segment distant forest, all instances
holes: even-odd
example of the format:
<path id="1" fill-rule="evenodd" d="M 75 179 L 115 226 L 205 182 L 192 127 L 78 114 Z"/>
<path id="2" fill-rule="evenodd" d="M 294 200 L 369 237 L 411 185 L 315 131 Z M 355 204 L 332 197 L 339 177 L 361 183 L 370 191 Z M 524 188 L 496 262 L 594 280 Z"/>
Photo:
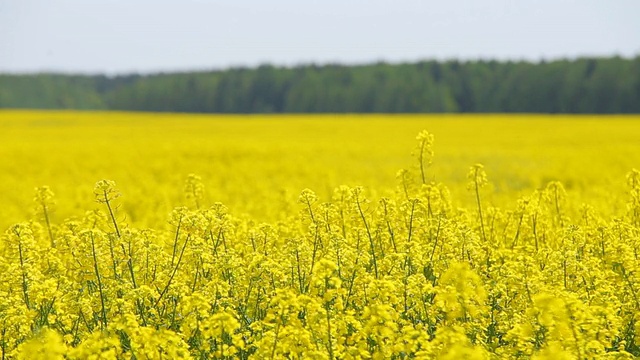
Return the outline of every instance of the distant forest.
<path id="1" fill-rule="evenodd" d="M 424 113 L 461 112 L 484 113 L 489 112 L 550 113 L 640 113 L 640 56 L 633 59 L 613 58 L 585 58 L 534 63 L 528 62 L 470 61 L 425 61 L 407 64 L 380 63 L 354 66 L 336 65 L 308 65 L 289 68 L 265 65 L 255 68 L 235 68 L 218 71 L 116 76 L 112 77 L 56 74 L 0 75 L 0 108 L 75 109 L 100 109 L 168 112 L 231 113 Z"/>

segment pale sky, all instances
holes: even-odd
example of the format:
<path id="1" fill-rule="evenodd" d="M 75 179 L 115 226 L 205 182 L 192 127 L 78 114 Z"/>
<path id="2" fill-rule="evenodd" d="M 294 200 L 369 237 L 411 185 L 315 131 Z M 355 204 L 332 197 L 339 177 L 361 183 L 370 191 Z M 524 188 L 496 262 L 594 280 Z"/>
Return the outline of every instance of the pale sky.
<path id="1" fill-rule="evenodd" d="M 232 66 L 255 66 L 259 64 L 291 65 L 335 62 L 349 64 L 381 61 L 408 62 L 426 59 L 525 59 L 534 61 L 566 57 L 619 55 L 629 57 L 640 54 L 640 0 L 317 0 L 0 0 L 0 72 L 31 72 L 42 71 L 119 74 L 123 73 L 220 69 Z"/>

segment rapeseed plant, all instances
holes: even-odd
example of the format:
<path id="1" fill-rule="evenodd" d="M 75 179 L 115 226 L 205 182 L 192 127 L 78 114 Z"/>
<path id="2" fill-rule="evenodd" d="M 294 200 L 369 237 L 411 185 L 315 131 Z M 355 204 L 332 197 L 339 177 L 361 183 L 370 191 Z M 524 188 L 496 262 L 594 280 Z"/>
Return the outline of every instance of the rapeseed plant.
<path id="1" fill-rule="evenodd" d="M 54 194 L 47 186 L 36 189 L 34 219 L 10 226 L 4 233 L 0 247 L 0 348 L 3 358 L 98 359 L 247 359 L 251 358 L 378 359 L 536 358 L 599 359 L 640 357 L 640 220 L 640 174 L 634 170 L 627 176 L 626 211 L 613 219 L 600 215 L 598 207 L 572 203 L 571 189 L 555 181 L 516 199 L 505 210 L 490 201 L 487 173 L 491 166 L 472 165 L 467 178 L 473 206 L 463 207 L 445 184 L 434 181 L 433 134 L 420 131 L 414 163 L 398 173 L 398 187 L 379 196 L 361 187 L 339 186 L 326 198 L 306 188 L 298 197 L 298 212 L 284 214 L 279 221 L 267 222 L 234 213 L 218 202 L 208 205 L 203 178 L 190 174 L 180 194 L 186 203 L 167 214 L 165 227 L 141 228 L 129 221 L 126 204 L 134 201 L 111 180 L 98 180 L 93 189 L 98 208 L 60 222 L 52 214 Z"/>

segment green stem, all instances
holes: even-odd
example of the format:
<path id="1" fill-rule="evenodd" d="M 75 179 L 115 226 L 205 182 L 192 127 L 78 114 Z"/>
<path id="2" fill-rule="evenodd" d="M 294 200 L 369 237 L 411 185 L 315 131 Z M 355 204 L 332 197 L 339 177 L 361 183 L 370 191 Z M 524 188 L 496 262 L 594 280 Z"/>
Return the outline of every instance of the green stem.
<path id="1" fill-rule="evenodd" d="M 18 238 L 19 259 L 21 268 L 22 286 L 23 293 L 25 304 L 27 307 L 27 309 L 31 309 L 30 304 L 28 293 L 28 283 L 26 273 L 24 269 L 24 261 L 22 245 L 21 239 L 19 234 L 16 230 L 16 234 Z"/>
<path id="2" fill-rule="evenodd" d="M 184 254 L 187 244 L 190 238 L 190 235 L 188 235 L 181 250 L 178 260 L 166 285 L 162 291 L 161 291 L 160 295 L 156 301 L 154 307 L 157 307 L 163 297 L 166 293 L 171 284 L 174 277 L 177 272 Z"/>
<path id="3" fill-rule="evenodd" d="M 120 239 L 121 235 L 114 213 L 110 204 L 110 200 L 108 197 L 106 189 L 103 194 L 104 198 L 104 201 L 109 211 L 110 216 L 115 230 L 118 237 Z"/>
<path id="4" fill-rule="evenodd" d="M 360 197 L 356 196 L 356 202 L 357 206 L 365 227 L 369 240 L 371 249 L 372 259 L 374 267 L 375 275 L 376 279 L 378 279 L 378 271 L 376 255 L 375 251 L 375 247 L 372 235 L 368 224 L 360 203 L 359 198 Z"/>
<path id="5" fill-rule="evenodd" d="M 94 269 L 97 279 L 99 292 L 100 296 L 101 304 L 102 322 L 101 320 L 103 331 L 107 326 L 107 319 L 106 314 L 105 303 L 101 278 L 99 271 L 98 263 L 96 254 L 95 245 L 95 240 L 93 234 L 94 233 L 90 233 L 90 237 L 91 241 Z"/>
<path id="6" fill-rule="evenodd" d="M 50 220 L 48 212 L 48 209 L 45 202 L 44 201 L 42 202 L 43 212 L 44 216 L 47 227 L 51 245 L 52 248 L 55 248 L 54 236 L 53 235 L 51 227 Z"/>
<path id="7" fill-rule="evenodd" d="M 274 345 L 273 343 L 271 354 L 271 358 L 272 360 L 275 358 L 275 354 L 277 346 L 278 337 L 280 328 L 280 323 L 277 323 L 276 325 L 275 334 Z"/>
<path id="8" fill-rule="evenodd" d="M 484 225 L 482 209 L 479 191 L 478 177 L 478 173 L 479 169 L 477 167 L 475 170 L 475 175 L 474 179 L 476 198 L 478 209 L 480 221 L 482 236 L 483 236 L 483 240 L 486 244 L 486 237 Z"/>
<path id="9" fill-rule="evenodd" d="M 420 168 L 421 174 L 422 184 L 426 184 L 426 179 L 423 161 L 424 155 L 424 149 L 426 144 L 426 140 L 423 140 L 421 144 L 420 154 L 419 156 Z"/>
<path id="10" fill-rule="evenodd" d="M 332 347 L 332 343 L 331 326 L 330 315 L 328 307 L 326 310 L 327 320 L 328 343 L 329 359 L 332 360 L 334 359 L 334 355 Z"/>

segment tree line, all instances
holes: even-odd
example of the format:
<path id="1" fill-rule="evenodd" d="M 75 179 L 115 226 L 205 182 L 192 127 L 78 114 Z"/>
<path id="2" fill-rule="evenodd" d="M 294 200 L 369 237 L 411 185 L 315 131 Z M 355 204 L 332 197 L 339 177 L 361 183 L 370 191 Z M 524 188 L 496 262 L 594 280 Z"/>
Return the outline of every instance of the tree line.
<path id="1" fill-rule="evenodd" d="M 75 109 L 97 109 L 172 112 L 229 113 L 425 113 L 462 112 L 488 113 L 499 112 L 542 113 L 640 113 L 640 55 L 632 59 L 616 57 L 534 62 L 518 61 L 425 61 L 403 64 L 380 63 L 350 66 L 333 64 L 290 67 L 260 66 L 256 68 L 234 68 L 218 71 L 116 76 L 93 75 L 35 74 L 22 75 L 0 74 L 0 108 Z"/>

